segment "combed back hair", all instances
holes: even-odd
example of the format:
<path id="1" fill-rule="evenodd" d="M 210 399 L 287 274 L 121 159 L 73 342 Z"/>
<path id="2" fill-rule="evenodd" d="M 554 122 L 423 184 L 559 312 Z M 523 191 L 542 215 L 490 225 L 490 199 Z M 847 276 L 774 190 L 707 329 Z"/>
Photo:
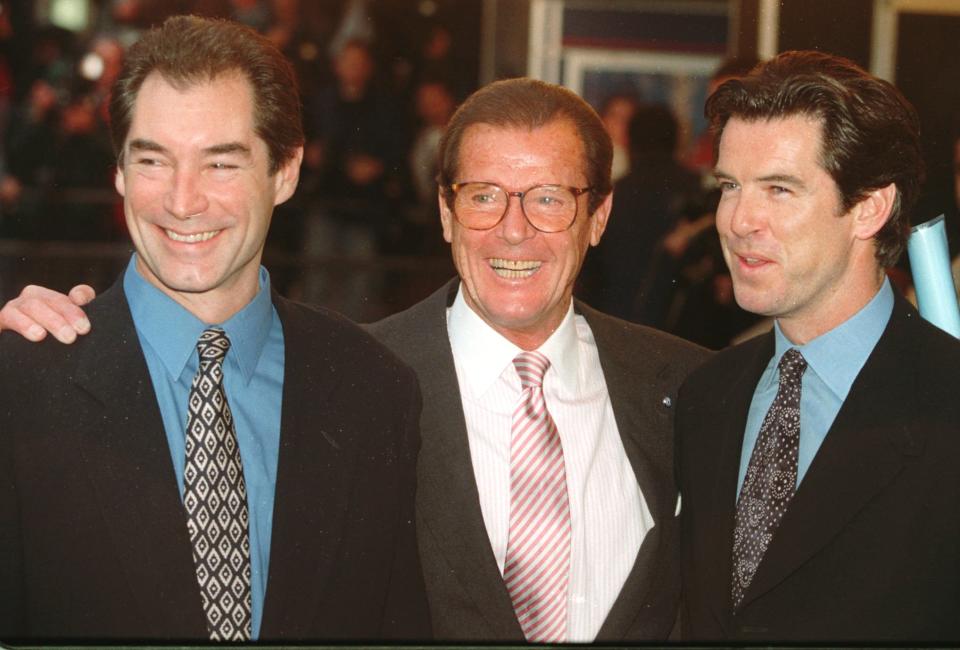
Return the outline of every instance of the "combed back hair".
<path id="1" fill-rule="evenodd" d="M 913 107 L 893 85 L 871 75 L 848 59 L 813 51 L 788 51 L 757 67 L 747 76 L 725 82 L 707 100 L 705 113 L 715 133 L 717 148 L 725 125 L 733 117 L 748 121 L 766 120 L 802 116 L 818 121 L 822 128 L 820 163 L 838 186 L 844 214 L 873 191 L 894 183 L 897 191 L 889 219 L 875 236 L 876 256 L 881 266 L 888 268 L 897 263 L 909 235 L 911 213 L 916 203 L 924 177 L 924 167 L 919 139 L 919 120 Z"/>
<path id="2" fill-rule="evenodd" d="M 567 120 L 573 125 L 582 143 L 584 151 L 583 167 L 590 187 L 588 209 L 591 216 L 611 191 L 612 143 L 596 111 L 579 96 L 564 87 L 529 78 L 515 78 L 490 83 L 469 96 L 453 115 L 439 144 L 438 165 L 438 181 L 448 205 L 452 207 L 453 194 L 449 184 L 470 180 L 487 180 L 458 178 L 460 147 L 465 133 L 471 125 L 486 124 L 496 127 L 533 130 L 547 125 L 557 120 Z"/>
<path id="3" fill-rule="evenodd" d="M 224 75 L 239 74 L 249 81 L 253 96 L 255 133 L 267 144 L 271 175 L 292 158 L 304 141 L 299 93 L 296 78 L 291 64 L 271 42 L 251 29 L 234 22 L 190 16 L 174 16 L 144 34 L 127 52 L 122 70 L 113 88 L 110 102 L 111 134 L 118 161 L 123 164 L 123 149 L 130 126 L 137 96 L 146 78 L 156 71 L 169 85 L 182 90 L 198 84 L 209 82 Z"/>

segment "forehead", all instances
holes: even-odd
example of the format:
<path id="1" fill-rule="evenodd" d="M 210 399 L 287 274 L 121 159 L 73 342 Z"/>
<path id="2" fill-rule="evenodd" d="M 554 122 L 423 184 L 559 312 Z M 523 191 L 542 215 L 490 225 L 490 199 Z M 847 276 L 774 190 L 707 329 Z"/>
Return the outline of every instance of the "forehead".
<path id="1" fill-rule="evenodd" d="M 222 74 L 212 79 L 186 85 L 172 84 L 158 72 L 152 72 L 144 81 L 136 97 L 127 140 L 134 138 L 149 138 L 165 146 L 195 144 L 204 146 L 224 142 L 249 142 L 257 138 L 254 128 L 253 97 L 249 82 L 242 75 L 235 73 Z"/>
<path id="2" fill-rule="evenodd" d="M 730 163 L 750 165 L 795 167 L 800 166 L 815 166 L 821 168 L 822 123 L 819 119 L 803 115 L 747 120 L 734 116 L 725 124 L 720 140 L 718 166 L 723 172 Z"/>
<path id="3" fill-rule="evenodd" d="M 466 129 L 461 140 L 459 156 L 459 175 L 496 172 L 505 178 L 474 178 L 465 180 L 486 180 L 504 182 L 516 176 L 535 182 L 549 182 L 575 184 L 584 182 L 585 156 L 583 144 L 573 124 L 569 120 L 559 119 L 533 129 L 522 127 L 492 125 L 485 123 L 473 124 Z"/>

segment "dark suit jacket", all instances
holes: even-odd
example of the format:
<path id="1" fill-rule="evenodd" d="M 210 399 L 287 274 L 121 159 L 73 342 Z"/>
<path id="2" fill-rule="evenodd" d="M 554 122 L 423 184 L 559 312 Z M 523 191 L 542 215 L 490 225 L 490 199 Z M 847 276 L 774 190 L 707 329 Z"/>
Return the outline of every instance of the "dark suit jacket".
<path id="1" fill-rule="evenodd" d="M 682 520 L 683 609 L 684 637 L 693 640 L 851 641 L 960 640 L 960 343 L 922 320 L 912 307 L 898 297 L 890 323 L 858 376 L 782 520 L 735 617 L 730 612 L 731 557 L 738 470 L 746 419 L 754 389 L 775 348 L 772 333 L 722 352 L 692 375 L 681 390 L 677 415 L 678 465 L 683 503 Z"/>
<path id="2" fill-rule="evenodd" d="M 37 346 L 9 334 L 0 341 L 0 599 L 0 639 L 150 639 L 203 640 L 207 636 L 184 514 L 157 401 L 120 282 L 88 308 L 93 332 L 67 348 L 52 342 Z M 280 445 L 268 581 L 260 639 L 281 641 L 422 638 L 429 635 L 429 622 L 413 522 L 419 395 L 413 372 L 358 327 L 329 312 L 313 310 L 274 295 L 274 302 L 284 327 L 285 362 Z"/>
<path id="3" fill-rule="evenodd" d="M 482 517 L 455 368 L 446 326 L 446 309 L 454 298 L 458 283 L 455 279 L 419 304 L 371 326 L 371 331 L 416 370 L 425 402 L 421 420 L 422 447 L 418 464 L 417 522 L 418 538 L 435 636 L 439 640 L 523 642 L 524 637 L 497 566 Z M 656 523 L 645 537 L 630 575 L 596 639 L 600 641 L 666 639 L 675 620 L 678 595 L 676 488 L 673 477 L 672 442 L 673 410 L 671 404 L 681 380 L 706 354 L 701 348 L 654 330 L 617 320 L 577 303 L 576 309 L 586 317 L 595 337 L 616 420 L 629 459 Z"/>

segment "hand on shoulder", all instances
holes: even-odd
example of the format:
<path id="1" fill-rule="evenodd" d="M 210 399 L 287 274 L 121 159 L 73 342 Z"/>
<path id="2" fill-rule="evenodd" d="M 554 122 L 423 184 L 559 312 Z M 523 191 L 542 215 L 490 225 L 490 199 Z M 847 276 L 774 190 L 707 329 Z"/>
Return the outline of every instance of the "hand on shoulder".
<path id="1" fill-rule="evenodd" d="M 37 342 L 45 338 L 49 332 L 62 343 L 73 343 L 78 336 L 90 332 L 90 323 L 81 307 L 91 302 L 97 294 L 91 286 L 81 284 L 74 287 L 67 295 L 44 287 L 29 285 L 24 288 L 19 296 L 6 303 L 0 311 L 0 332 L 9 331 L 16 332 L 28 340 Z"/>

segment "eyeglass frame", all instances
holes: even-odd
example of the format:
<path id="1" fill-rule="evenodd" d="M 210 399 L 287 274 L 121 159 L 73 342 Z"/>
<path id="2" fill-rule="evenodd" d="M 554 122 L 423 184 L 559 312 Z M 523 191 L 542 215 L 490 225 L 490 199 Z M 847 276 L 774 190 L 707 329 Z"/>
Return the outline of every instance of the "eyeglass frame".
<path id="1" fill-rule="evenodd" d="M 509 191 L 497 183 L 484 181 L 466 181 L 447 184 L 445 188 L 452 193 L 453 200 L 449 202 L 450 209 L 459 223 L 466 228 L 476 231 L 482 231 L 491 230 L 501 223 L 509 210 L 510 197 L 517 197 L 520 202 L 521 212 L 529 225 L 539 232 L 550 234 L 568 231 L 574 224 L 579 214 L 579 197 L 593 190 L 593 186 L 587 186 L 581 188 L 554 183 L 543 183 L 532 186 L 522 191 Z M 469 226 L 461 221 L 454 208 L 458 188 L 471 184 L 488 185 L 498 188 L 506 194 L 507 201 L 503 212 L 496 222 L 485 228 L 478 228 Z M 565 228 L 558 230 L 544 230 L 536 226 L 526 214 L 523 202 L 524 196 L 533 190 L 543 187 L 553 187 L 565 189 L 575 196 L 575 209 L 573 217 Z"/>

